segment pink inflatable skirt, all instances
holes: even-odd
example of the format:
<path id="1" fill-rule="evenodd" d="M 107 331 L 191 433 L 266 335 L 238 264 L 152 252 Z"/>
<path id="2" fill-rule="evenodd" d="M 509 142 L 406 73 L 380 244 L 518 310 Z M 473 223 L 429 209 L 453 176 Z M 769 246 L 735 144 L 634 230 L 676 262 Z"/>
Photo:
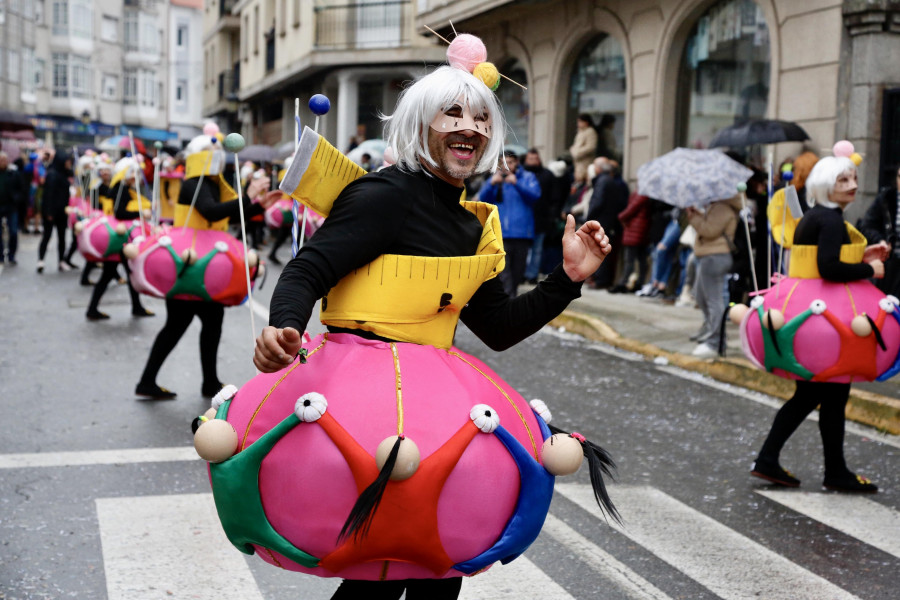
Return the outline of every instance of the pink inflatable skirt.
<path id="1" fill-rule="evenodd" d="M 900 368 L 900 318 L 897 298 L 887 296 L 868 281 L 836 283 L 818 279 L 785 278 L 771 288 L 762 291 L 752 302 L 740 325 L 742 345 L 746 356 L 759 367 L 785 378 L 826 382 L 839 382 L 883 380 L 896 374 Z M 772 313 L 772 327 L 765 317 Z"/>
<path id="2" fill-rule="evenodd" d="M 82 221 L 83 225 L 76 236 L 79 251 L 89 262 L 108 261 L 119 262 L 124 245 L 142 236 L 148 235 L 150 231 L 149 223 L 144 222 L 142 230 L 140 220 L 120 221 L 111 216 L 95 213 L 94 215 Z"/>
<path id="3" fill-rule="evenodd" d="M 450 577 L 475 574 L 499 560 L 508 563 L 536 540 L 550 505 L 554 479 L 539 462 L 541 446 L 550 431 L 525 400 L 480 361 L 453 348 L 445 350 L 423 345 L 366 340 L 351 334 L 325 334 L 304 345 L 309 357 L 277 373 L 257 375 L 218 408 L 217 419 L 227 418 L 237 432 L 237 452 L 223 462 L 210 465 L 211 482 L 220 519 L 232 544 L 281 568 L 322 576 L 369 580 Z M 388 482 L 366 536 L 337 538 L 359 495 L 379 475 L 374 453 L 382 440 L 401 434 L 416 444 L 422 459 L 409 479 Z"/>

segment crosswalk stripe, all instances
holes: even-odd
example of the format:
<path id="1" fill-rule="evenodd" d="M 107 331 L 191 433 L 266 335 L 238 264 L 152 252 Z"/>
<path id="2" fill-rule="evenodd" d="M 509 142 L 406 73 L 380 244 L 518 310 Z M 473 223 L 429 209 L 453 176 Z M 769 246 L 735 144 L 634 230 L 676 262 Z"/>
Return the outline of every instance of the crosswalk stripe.
<path id="1" fill-rule="evenodd" d="M 541 533 L 550 536 L 575 554 L 595 571 L 612 584 L 619 588 L 627 598 L 632 598 L 636 600 L 671 600 L 670 597 L 625 565 L 570 527 L 563 521 L 548 513 Z"/>
<path id="2" fill-rule="evenodd" d="M 200 460 L 192 445 L 182 447 L 144 448 L 89 451 L 77 451 L 37 453 L 9 454 L 0 455 L 0 469 L 51 467 L 122 464 L 153 462 L 196 461 Z"/>
<path id="3" fill-rule="evenodd" d="M 896 557 L 900 557 L 900 512 L 891 509 L 869 499 L 854 495 L 772 490 L 755 490 L 760 494 L 793 510 L 875 547 Z"/>
<path id="4" fill-rule="evenodd" d="M 189 597 L 195 600 L 263 600 L 262 596 L 242 555 L 227 540 L 217 518 L 211 494 L 176 495 L 97 499 L 96 504 L 109 600 L 155 600 L 168 597 Z"/>
<path id="5" fill-rule="evenodd" d="M 769 600 L 798 600 L 809 599 L 850 600 L 856 597 L 785 558 L 654 488 L 642 486 L 614 486 L 611 494 L 625 521 L 622 533 L 724 600 L 748 600 L 762 598 Z M 556 484 L 556 490 L 591 514 L 600 515 L 590 486 L 579 484 Z"/>
<path id="6" fill-rule="evenodd" d="M 462 590 L 459 596 L 460 600 L 517 600 L 539 596 L 543 600 L 576 600 L 566 590 L 525 557 L 520 557 L 506 565 L 496 564 L 487 572 L 463 580 Z"/>

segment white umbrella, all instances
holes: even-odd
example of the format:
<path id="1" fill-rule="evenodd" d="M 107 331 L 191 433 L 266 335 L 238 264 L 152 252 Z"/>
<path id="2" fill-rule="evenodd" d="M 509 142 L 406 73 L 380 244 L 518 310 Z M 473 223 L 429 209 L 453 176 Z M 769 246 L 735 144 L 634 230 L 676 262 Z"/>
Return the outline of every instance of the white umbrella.
<path id="1" fill-rule="evenodd" d="M 714 201 L 734 197 L 737 193 L 737 185 L 747 181 L 753 174 L 752 170 L 735 161 L 719 150 L 701 150 L 677 148 L 672 151 L 646 163 L 639 168 L 637 173 L 639 193 L 662 201 L 680 208 L 691 206 L 702 207 Z"/>

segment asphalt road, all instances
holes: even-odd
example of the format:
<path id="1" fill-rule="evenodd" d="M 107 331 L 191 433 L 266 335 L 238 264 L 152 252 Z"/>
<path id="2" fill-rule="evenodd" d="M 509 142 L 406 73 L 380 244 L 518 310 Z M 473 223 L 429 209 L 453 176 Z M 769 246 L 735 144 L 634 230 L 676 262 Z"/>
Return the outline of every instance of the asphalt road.
<path id="1" fill-rule="evenodd" d="M 623 528 L 608 526 L 593 505 L 586 470 L 558 480 L 552 508 L 541 536 L 522 558 L 464 582 L 462 598 L 619 599 L 895 599 L 900 585 L 900 440 L 850 425 L 845 443 L 848 465 L 878 482 L 883 491 L 867 497 L 823 492 L 821 447 L 815 422 L 806 421 L 785 448 L 783 463 L 804 481 L 800 490 L 781 491 L 747 475 L 778 404 L 769 397 L 701 378 L 558 331 L 547 329 L 507 352 L 491 353 L 465 329 L 458 334 L 457 345 L 485 361 L 527 398 L 541 398 L 551 407 L 557 427 L 578 431 L 607 448 L 618 462 L 618 477 L 610 492 L 626 523 Z M 281 571 L 234 550 L 225 540 L 212 509 L 205 464 L 193 455 L 189 422 L 209 406 L 200 395 L 198 324 L 193 325 L 165 364 L 158 382 L 178 392 L 177 401 L 139 402 L 132 393 L 151 344 L 164 319 L 162 301 L 145 299 L 157 317 L 133 320 L 124 286 L 112 286 L 100 307 L 114 318 L 93 324 L 82 317 L 91 291 L 78 285 L 78 273 L 57 273 L 52 258 L 43 277 L 34 273 L 36 238 L 22 235 L 19 267 L 0 270 L 0 414 L 4 425 L 0 443 L 0 599 L 75 598 L 129 600 L 158 598 L 327 599 L 338 582 Z M 219 354 L 220 379 L 240 384 L 253 376 L 248 308 L 228 309 Z M 258 292 L 257 330 L 261 325 L 278 269 Z"/>

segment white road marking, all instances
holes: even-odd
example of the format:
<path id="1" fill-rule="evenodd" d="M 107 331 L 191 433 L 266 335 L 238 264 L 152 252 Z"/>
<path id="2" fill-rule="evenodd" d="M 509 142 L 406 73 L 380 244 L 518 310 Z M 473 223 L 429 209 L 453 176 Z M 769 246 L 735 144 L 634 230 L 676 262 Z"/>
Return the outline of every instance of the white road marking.
<path id="1" fill-rule="evenodd" d="M 624 518 L 625 527 L 620 529 L 622 533 L 724 600 L 821 600 L 859 600 L 846 591 L 709 517 L 654 488 L 641 486 L 614 486 L 611 493 Z M 601 517 L 590 486 L 578 484 L 557 484 L 556 490 L 595 516 Z"/>
<path id="2" fill-rule="evenodd" d="M 567 550 L 572 552 L 599 574 L 622 591 L 625 596 L 637 600 L 672 600 L 669 596 L 632 570 L 573 529 L 559 519 L 548 513 L 541 533 L 548 535 L 564 546 Z"/>
<path id="3" fill-rule="evenodd" d="M 268 324 L 269 316 L 269 311 L 266 307 L 255 300 L 251 300 L 251 301 L 247 303 L 248 308 L 265 321 L 265 324 Z"/>
<path id="4" fill-rule="evenodd" d="M 95 465 L 130 464 L 134 463 L 159 462 L 196 461 L 200 459 L 192 445 L 183 447 L 118 449 L 111 450 L 81 451 L 11 454 L 0 455 L 0 469 L 30 468 L 43 467 L 61 467 Z"/>
<path id="5" fill-rule="evenodd" d="M 228 542 L 219 522 L 211 494 L 175 495 L 96 499 L 96 504 L 109 600 L 155 600 L 168 597 L 191 598 L 197 600 L 264 600 L 243 555 Z"/>
<path id="6" fill-rule="evenodd" d="M 715 380 L 702 374 L 671 366 L 656 366 L 659 370 L 680 378 L 707 386 L 732 395 L 741 397 L 772 408 L 778 409 L 783 405 L 782 401 L 770 396 L 734 385 Z M 845 427 L 846 431 L 862 437 L 866 437 L 880 443 L 900 448 L 900 437 L 887 433 L 880 432 L 873 428 L 864 426 L 847 420 Z M 814 421 L 818 421 L 818 411 L 813 411 L 807 418 Z"/>
<path id="7" fill-rule="evenodd" d="M 892 555 L 900 558 L 900 513 L 863 496 L 842 494 L 770 490 L 755 490 L 760 494 L 791 509 Z"/>
<path id="8" fill-rule="evenodd" d="M 521 556 L 507 565 L 496 564 L 486 572 L 473 577 L 464 579 L 459 600 L 518 600 L 539 597 L 543 600 L 576 600 L 566 590 L 525 557 Z"/>

